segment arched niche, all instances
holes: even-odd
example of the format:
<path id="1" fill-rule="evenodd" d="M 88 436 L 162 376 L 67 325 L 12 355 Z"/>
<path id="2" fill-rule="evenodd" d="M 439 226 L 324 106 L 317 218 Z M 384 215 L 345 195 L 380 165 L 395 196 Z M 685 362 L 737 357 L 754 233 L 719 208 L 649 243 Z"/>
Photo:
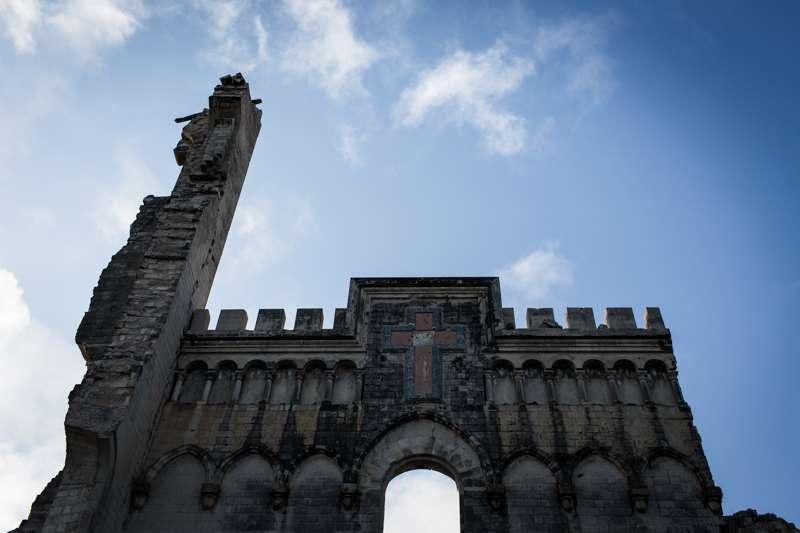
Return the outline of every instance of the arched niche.
<path id="1" fill-rule="evenodd" d="M 212 525 L 210 514 L 201 509 L 200 496 L 201 487 L 205 479 L 205 469 L 199 460 L 193 455 L 186 453 L 172 459 L 158 471 L 150 482 L 150 489 L 148 499 L 141 510 L 131 512 L 125 531 L 129 533 L 150 533 L 154 531 L 168 531 L 172 533 L 192 533 L 205 530 Z"/>
<path id="2" fill-rule="evenodd" d="M 345 517 L 339 507 L 338 493 L 342 483 L 342 473 L 338 465 L 330 458 L 321 454 L 316 454 L 304 460 L 290 478 L 289 487 L 289 498 L 287 510 L 287 527 L 285 531 L 330 533 L 341 530 L 344 526 Z"/>
<path id="3" fill-rule="evenodd" d="M 244 531 L 255 531 L 264 532 L 276 530 L 276 517 L 272 510 L 270 501 L 272 484 L 274 476 L 273 469 L 267 459 L 257 454 L 248 454 L 235 459 L 224 474 L 220 496 L 213 512 L 216 524 L 214 531 L 229 533 L 236 533 Z"/>
<path id="4" fill-rule="evenodd" d="M 261 402 L 264 398 L 267 375 L 267 369 L 265 363 L 261 361 L 253 361 L 246 366 L 244 373 L 241 393 L 239 400 L 239 404 L 255 404 Z"/>
<path id="5" fill-rule="evenodd" d="M 595 360 L 589 360 L 584 365 L 587 399 L 588 403 L 605 405 L 611 403 L 611 391 L 610 391 L 605 367 L 602 362 Z"/>
<path id="6" fill-rule="evenodd" d="M 576 495 L 576 512 L 583 533 L 626 533 L 630 530 L 628 522 L 631 516 L 626 475 L 614 464 L 602 457 L 595 455 L 589 455 L 578 464 L 573 473 L 573 483 Z"/>
<path id="7" fill-rule="evenodd" d="M 333 404 L 348 404 L 357 400 L 357 383 L 355 373 L 355 364 L 351 361 L 345 360 L 339 362 L 335 367 L 334 385 L 331 400 Z"/>
<path id="8" fill-rule="evenodd" d="M 208 404 L 223 404 L 231 402 L 234 387 L 236 367 L 236 364 L 231 361 L 223 361 L 218 365 L 216 375 L 208 400 Z"/>
<path id="9" fill-rule="evenodd" d="M 580 403 L 580 396 L 577 383 L 575 369 L 573 365 L 569 360 L 557 360 L 553 365 L 554 377 L 554 383 L 556 394 L 556 398 L 558 403 L 567 405 Z"/>
<path id="10" fill-rule="evenodd" d="M 201 401 L 203 394 L 206 380 L 207 366 L 205 362 L 201 361 L 194 361 L 187 366 L 185 378 L 180 391 L 179 402 L 186 403 Z"/>
<path id="11" fill-rule="evenodd" d="M 493 511 L 489 508 L 486 497 L 487 481 L 477 448 L 461 434 L 437 421 L 425 419 L 414 419 L 401 424 L 383 434 L 369 449 L 358 467 L 358 483 L 360 495 L 359 522 L 365 531 L 382 531 L 383 524 L 385 487 L 397 474 L 416 468 L 434 469 L 451 477 L 457 484 L 461 498 L 459 509 L 462 523 L 469 520 L 476 530 L 490 530 Z"/>
<path id="12" fill-rule="evenodd" d="M 295 373 L 296 371 L 294 363 L 290 361 L 281 361 L 277 366 L 270 396 L 270 404 L 284 404 L 293 402 L 295 391 Z"/>
<path id="13" fill-rule="evenodd" d="M 301 404 L 308 405 L 320 404 L 325 399 L 326 393 L 326 386 L 325 365 L 320 361 L 312 361 L 306 365 L 304 372 L 300 401 Z"/>
<path id="14" fill-rule="evenodd" d="M 679 527 L 683 529 L 705 531 L 719 520 L 705 505 L 702 488 L 699 479 L 689 467 L 677 459 L 666 456 L 657 456 L 649 461 L 644 474 L 645 481 L 650 491 L 650 502 L 648 515 L 655 517 L 656 531 L 668 531 L 670 527 Z"/>
<path id="15" fill-rule="evenodd" d="M 651 399 L 654 403 L 662 405 L 675 405 L 676 403 L 672 386 L 669 380 L 666 366 L 663 361 L 657 360 L 651 360 L 646 363 L 645 368 L 648 377 L 650 388 Z"/>
<path id="16" fill-rule="evenodd" d="M 544 370 L 543 366 L 539 361 L 533 360 L 528 360 L 523 364 L 524 384 L 524 397 L 526 403 L 546 404 L 549 400 L 547 385 L 544 379 Z"/>
<path id="17" fill-rule="evenodd" d="M 496 404 L 501 405 L 517 404 L 517 394 L 514 379 L 514 370 L 513 366 L 509 361 L 500 359 L 494 362 L 494 399 Z"/>
<path id="18" fill-rule="evenodd" d="M 615 361 L 614 370 L 617 383 L 617 388 L 620 402 L 629 405 L 641 405 L 643 402 L 642 392 L 636 368 L 633 362 L 625 359 Z"/>
<path id="19" fill-rule="evenodd" d="M 386 487 L 383 526 L 383 533 L 405 533 L 409 532 L 426 533 L 460 533 L 459 489 L 452 477 L 437 470 L 426 468 L 416 468 L 400 473 L 391 479 Z"/>
<path id="20" fill-rule="evenodd" d="M 556 480 L 551 470 L 538 459 L 527 455 L 522 455 L 509 464 L 504 471 L 503 482 L 506 491 L 506 495 L 509 529 L 510 533 L 518 533 L 535 531 L 545 533 L 560 533 L 566 525 L 563 519 L 558 500 Z"/>

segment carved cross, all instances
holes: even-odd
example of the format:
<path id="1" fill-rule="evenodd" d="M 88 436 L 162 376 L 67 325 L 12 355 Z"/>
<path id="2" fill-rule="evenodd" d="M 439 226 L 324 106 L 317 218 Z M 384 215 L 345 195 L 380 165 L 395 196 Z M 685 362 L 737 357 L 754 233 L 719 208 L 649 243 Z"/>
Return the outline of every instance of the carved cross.
<path id="1" fill-rule="evenodd" d="M 456 331 L 435 331 L 433 327 L 433 313 L 415 313 L 415 325 L 414 330 L 398 330 L 391 332 L 391 345 L 396 348 L 412 348 L 412 358 L 415 396 L 431 396 L 434 392 L 433 382 L 434 362 L 434 347 L 449 346 L 457 343 L 458 337 Z"/>

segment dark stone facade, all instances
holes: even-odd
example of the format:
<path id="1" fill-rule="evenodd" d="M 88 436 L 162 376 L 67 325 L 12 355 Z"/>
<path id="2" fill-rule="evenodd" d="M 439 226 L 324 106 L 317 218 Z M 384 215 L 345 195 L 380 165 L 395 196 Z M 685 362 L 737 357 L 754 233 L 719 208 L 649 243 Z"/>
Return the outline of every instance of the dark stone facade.
<path id="1" fill-rule="evenodd" d="M 648 309 L 641 329 L 629 308 L 608 308 L 604 323 L 597 327 L 591 308 L 568 308 L 564 326 L 556 322 L 552 309 L 528 309 L 525 328 L 516 328 L 512 309 L 503 309 L 498 278 L 359 278 L 351 281 L 346 308 L 336 310 L 333 329 L 323 329 L 321 309 L 298 309 L 294 330 L 285 330 L 283 310 L 260 309 L 253 330 L 246 330 L 247 312 L 224 309 L 212 331 L 204 308 L 260 126 L 260 115 L 242 76 L 223 77 L 210 99 L 209 109 L 190 117 L 174 155 L 183 167 L 171 197 L 146 198 L 127 243 L 104 271 L 76 338 L 88 363 L 87 375 L 71 394 L 66 424 L 67 456 L 65 467 L 37 499 L 18 531 L 167 532 L 381 532 L 385 486 L 394 476 L 413 468 L 433 468 L 453 478 L 459 490 L 462 532 L 629 532 L 733 532 L 798 531 L 780 518 L 748 511 L 722 517 L 722 492 L 714 483 L 690 411 L 681 394 L 670 335 L 657 308 Z"/>

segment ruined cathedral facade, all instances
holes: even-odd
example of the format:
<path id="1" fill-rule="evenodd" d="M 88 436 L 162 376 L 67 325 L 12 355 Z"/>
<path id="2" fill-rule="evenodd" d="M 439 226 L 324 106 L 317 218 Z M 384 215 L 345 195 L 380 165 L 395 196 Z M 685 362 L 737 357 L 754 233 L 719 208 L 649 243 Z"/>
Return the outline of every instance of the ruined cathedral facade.
<path id="1" fill-rule="evenodd" d="M 412 468 L 431 468 L 450 476 L 458 486 L 462 532 L 737 532 L 798 531 L 780 518 L 748 511 L 722 516 L 722 490 L 714 483 L 690 409 L 682 396 L 669 332 L 657 307 L 648 309 L 638 325 L 630 308 L 608 308 L 599 326 L 591 308 L 568 308 L 561 324 L 550 308 L 527 309 L 524 328 L 516 327 L 513 310 L 503 307 L 498 278 L 352 278 L 345 307 L 335 310 L 332 329 L 324 329 L 321 309 L 299 309 L 290 331 L 282 309 L 261 309 L 250 330 L 245 310 L 223 310 L 212 327 L 206 304 L 261 125 L 261 113 L 242 75 L 222 77 L 202 112 L 189 116 L 174 156 L 182 168 L 171 196 L 145 198 L 126 243 L 103 272 L 75 337 L 88 366 L 84 379 L 71 391 L 65 424 L 67 451 L 64 469 L 44 488 L 17 532 L 260 532 L 381 533 L 383 526 L 385 488 L 393 477 Z"/>

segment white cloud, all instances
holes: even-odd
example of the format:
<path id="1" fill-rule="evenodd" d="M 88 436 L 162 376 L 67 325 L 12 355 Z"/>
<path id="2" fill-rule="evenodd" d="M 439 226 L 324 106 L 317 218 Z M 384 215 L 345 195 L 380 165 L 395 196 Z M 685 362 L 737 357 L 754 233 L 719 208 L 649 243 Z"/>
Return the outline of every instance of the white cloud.
<path id="1" fill-rule="evenodd" d="M 203 58 L 209 63 L 244 72 L 251 71 L 268 60 L 267 39 L 267 32 L 260 15 L 251 16 L 250 12 L 251 4 L 250 0 L 197 0 L 196 5 L 207 18 L 209 33 L 214 43 L 212 48 L 203 53 Z"/>
<path id="2" fill-rule="evenodd" d="M 36 42 L 34 34 L 35 29 L 41 21 L 42 15 L 41 2 L 37 0 L 3 0 L 0 4 L 0 22 L 3 27 L 3 32 L 11 41 L 17 51 L 21 53 L 33 53 L 36 48 Z"/>
<path id="3" fill-rule="evenodd" d="M 366 141 L 366 135 L 349 125 L 343 125 L 340 129 L 340 135 L 337 148 L 342 158 L 353 166 L 361 166 L 363 162 L 361 155 L 361 145 Z"/>
<path id="4" fill-rule="evenodd" d="M 460 531 L 459 508 L 459 495 L 455 482 L 447 476 L 431 470 L 413 470 L 395 477 L 386 488 L 384 533 L 456 533 Z"/>
<path id="5" fill-rule="evenodd" d="M 481 54 L 458 50 L 445 58 L 434 68 L 422 72 L 415 84 L 404 90 L 395 109 L 395 115 L 402 125 L 415 126 L 420 124 L 431 114 L 440 110 L 449 121 L 470 124 L 481 132 L 485 146 L 489 152 L 505 155 L 510 155 L 520 152 L 525 145 L 527 133 L 524 119 L 499 108 L 499 100 L 519 87 L 523 79 L 535 71 L 532 60 L 510 54 L 503 42 L 499 42 Z"/>
<path id="6" fill-rule="evenodd" d="M 51 41 L 55 38 L 73 50 L 84 61 L 97 61 L 102 49 L 123 44 L 139 29 L 147 13 L 141 0 L 52 0 L 44 2 L 40 0 L 4 0 L 0 5 L 0 19 L 5 27 L 5 32 L 19 53 L 28 53 L 36 50 L 37 41 L 41 38 L 46 38 Z"/>
<path id="7" fill-rule="evenodd" d="M 590 103 L 595 105 L 603 102 L 613 90 L 614 86 L 608 59 L 602 50 L 608 35 L 608 19 L 593 19 L 585 18 L 565 21 L 558 24 L 543 26 L 536 31 L 534 42 L 534 53 L 539 61 L 556 63 L 564 70 L 566 77 L 566 89 L 571 96 L 580 99 L 586 99 Z"/>
<path id="8" fill-rule="evenodd" d="M 364 92 L 362 77 L 364 73 L 379 57 L 379 53 L 356 36 L 353 26 L 351 12 L 338 0 L 285 0 L 284 5 L 285 11 L 296 25 L 296 30 L 284 54 L 282 65 L 285 70 L 297 74 L 306 76 L 326 90 L 333 97 Z"/>
<path id="9" fill-rule="evenodd" d="M 559 252 L 557 243 L 550 243 L 541 248 L 532 251 L 500 271 L 499 276 L 503 285 L 525 297 L 537 300 L 547 296 L 554 287 L 565 287 L 573 285 L 574 267 L 573 263 Z"/>
<path id="10" fill-rule="evenodd" d="M 138 0 L 65 0 L 55 4 L 47 22 L 61 34 L 85 59 L 96 60 L 102 49 L 123 44 L 138 30 L 146 13 L 143 4 Z"/>
<path id="11" fill-rule="evenodd" d="M 103 191 L 98 194 L 94 216 L 96 226 L 101 235 L 109 239 L 117 239 L 128 235 L 130 225 L 135 218 L 144 197 L 157 189 L 158 182 L 154 173 L 133 151 L 130 146 L 121 146 L 115 155 L 120 177 L 112 189 Z"/>
<path id="12" fill-rule="evenodd" d="M 3 422 L 3 430 L 0 434 L 0 530 L 4 531 L 15 528 L 28 513 L 33 500 L 63 465 L 65 448 L 63 421 L 67 406 L 67 395 L 74 384 L 80 381 L 84 365 L 78 349 L 70 342 L 33 318 L 16 277 L 13 273 L 0 268 L 0 363 L 4 368 L 13 369 L 13 373 L 6 372 L 0 380 L 0 418 Z M 23 398 L 25 409 L 19 408 Z"/>
<path id="13" fill-rule="evenodd" d="M 283 197 L 279 203 L 262 197 L 253 199 L 237 208 L 232 230 L 232 242 L 227 247 L 231 254 L 231 268 L 225 271 L 257 270 L 266 265 L 275 263 L 285 259 L 293 253 L 298 242 L 315 227 L 315 219 L 312 207 L 305 199 L 294 197 Z"/>

